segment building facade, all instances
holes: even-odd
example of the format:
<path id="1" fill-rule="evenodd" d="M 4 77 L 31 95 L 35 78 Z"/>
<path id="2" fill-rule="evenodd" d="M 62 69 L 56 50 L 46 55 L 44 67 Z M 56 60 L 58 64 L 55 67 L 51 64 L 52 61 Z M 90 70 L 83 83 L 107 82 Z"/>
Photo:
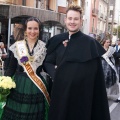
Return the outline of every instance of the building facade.
<path id="1" fill-rule="evenodd" d="M 0 3 L 0 12 L 1 10 L 0 19 L 0 33 L 4 33 L 6 37 L 5 39 L 5 43 L 9 44 L 9 40 L 10 36 L 13 32 L 14 25 L 15 23 L 20 24 L 22 24 L 27 18 L 31 16 L 38 17 L 40 20 L 42 24 L 42 35 L 41 39 L 43 39 L 43 41 L 47 42 L 47 40 L 51 37 L 56 34 L 58 34 L 65 31 L 64 26 L 64 20 L 63 20 L 65 15 L 60 13 L 57 13 L 56 5 L 52 3 L 54 1 L 49 1 L 49 5 L 47 0 L 12 0 L 1 0 Z"/>
<path id="2" fill-rule="evenodd" d="M 109 3 L 110 1 L 109 6 L 109 20 L 108 29 L 109 33 L 113 34 L 112 35 L 112 40 L 114 44 L 118 38 L 118 29 L 120 22 L 120 18 L 119 20 L 120 14 L 120 1 L 118 0 L 110 0 Z"/>
<path id="3" fill-rule="evenodd" d="M 108 5 L 107 0 L 100 0 L 99 3 L 99 11 L 98 18 L 98 22 L 97 31 L 98 29 L 97 34 L 99 34 L 106 32 L 105 31 L 106 22 L 107 18 L 107 3 Z"/>
<path id="4" fill-rule="evenodd" d="M 67 6 L 74 4 L 80 5 L 83 9 L 83 23 L 81 29 L 84 33 L 90 35 L 88 34 L 100 35 L 103 39 L 105 31 L 110 33 L 112 24 L 113 10 L 113 6 L 115 6 L 114 14 L 114 21 L 113 28 L 118 26 L 120 22 L 119 21 L 120 1 L 118 0 L 61 0 L 63 1 L 59 0 L 0 0 L 0 5 L 2 4 L 13 5 L 18 6 L 18 10 L 14 8 L 16 10 L 15 13 L 11 13 L 10 17 L 17 18 L 11 20 L 17 22 L 17 19 L 20 18 L 26 15 L 28 10 L 29 13 L 27 17 L 32 15 L 31 14 L 38 17 L 39 18 L 43 25 L 43 38 L 46 41 L 51 37 L 56 34 L 66 31 L 64 23 L 64 19 Z M 1 24 L 0 22 L 0 28 L 4 28 L 2 29 L 0 29 L 0 34 L 5 28 L 5 22 L 4 20 Z M 11 30 L 11 35 L 12 33 L 12 28 L 14 27 L 14 23 L 12 23 Z M 17 17 L 17 14 L 15 14 L 19 11 L 22 11 L 22 13 L 19 13 Z M 22 9 L 26 9 L 24 15 Z M 56 13 L 56 15 L 50 14 L 52 13 Z M 108 5 L 110 5 L 109 7 L 109 11 L 108 9 Z M 42 10 L 42 12 L 39 11 Z M 115 1 L 115 5 L 114 4 Z M 37 13 L 36 11 L 37 9 Z"/>

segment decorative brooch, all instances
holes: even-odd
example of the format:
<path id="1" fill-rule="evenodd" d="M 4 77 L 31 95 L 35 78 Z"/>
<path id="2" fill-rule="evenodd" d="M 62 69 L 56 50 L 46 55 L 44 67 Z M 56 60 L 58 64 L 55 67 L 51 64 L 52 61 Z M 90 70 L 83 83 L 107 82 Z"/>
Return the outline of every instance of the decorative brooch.
<path id="1" fill-rule="evenodd" d="M 28 60 L 29 60 L 27 56 L 23 56 L 20 60 L 21 63 L 26 64 L 24 63 L 28 62 Z"/>
<path id="2" fill-rule="evenodd" d="M 66 47 L 68 43 L 68 40 L 64 40 L 63 43 L 64 47 Z"/>

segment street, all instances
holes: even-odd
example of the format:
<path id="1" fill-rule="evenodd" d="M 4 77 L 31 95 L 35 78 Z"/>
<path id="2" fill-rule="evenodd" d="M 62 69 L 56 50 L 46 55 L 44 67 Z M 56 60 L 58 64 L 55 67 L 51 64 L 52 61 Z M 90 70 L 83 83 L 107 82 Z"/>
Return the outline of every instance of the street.
<path id="1" fill-rule="evenodd" d="M 120 120 L 120 103 L 117 103 L 111 100 L 108 100 L 109 104 L 109 108 L 111 117 L 111 120 Z M 119 87 L 120 89 L 120 85 L 119 83 Z M 119 88 L 119 92 L 120 94 L 120 90 Z M 119 94 L 119 96 L 120 96 L 120 95 Z"/>
<path id="2" fill-rule="evenodd" d="M 116 103 L 112 101 L 109 100 L 109 107 L 111 118 L 111 120 L 120 120 L 120 103 Z"/>

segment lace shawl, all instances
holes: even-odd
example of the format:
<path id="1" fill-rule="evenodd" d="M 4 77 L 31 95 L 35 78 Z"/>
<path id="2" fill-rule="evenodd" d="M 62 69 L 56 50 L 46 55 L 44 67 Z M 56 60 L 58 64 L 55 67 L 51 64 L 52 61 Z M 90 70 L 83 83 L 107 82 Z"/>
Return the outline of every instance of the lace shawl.
<path id="1" fill-rule="evenodd" d="M 45 43 L 40 40 L 38 40 L 38 42 L 33 51 L 34 51 L 33 58 L 34 56 L 34 58 L 33 62 L 31 62 L 32 68 L 33 66 L 33 70 L 36 71 L 37 68 L 41 65 L 42 65 L 44 59 L 46 55 L 46 50 Z M 20 63 L 20 58 L 18 56 L 16 44 L 16 42 L 12 45 L 11 45 L 9 49 L 13 52 L 14 56 L 18 61 L 18 64 L 22 66 L 21 61 Z"/>
<path id="2" fill-rule="evenodd" d="M 116 50 L 112 47 L 110 45 L 108 51 L 104 54 L 102 56 L 106 61 L 112 68 L 115 72 L 116 73 L 117 81 L 118 83 L 119 79 L 118 75 L 115 65 L 115 61 L 113 57 L 113 55 L 115 51 Z M 112 63 L 109 58 L 111 57 Z"/>

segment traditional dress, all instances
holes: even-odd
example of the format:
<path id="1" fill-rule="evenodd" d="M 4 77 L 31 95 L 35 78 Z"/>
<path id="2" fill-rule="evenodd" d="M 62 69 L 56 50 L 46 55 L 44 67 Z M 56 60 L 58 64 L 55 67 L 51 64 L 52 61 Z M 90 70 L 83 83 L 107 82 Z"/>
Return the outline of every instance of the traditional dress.
<path id="1" fill-rule="evenodd" d="M 115 51 L 116 50 L 112 47 L 110 45 L 107 52 L 106 50 L 106 52 L 102 57 L 102 65 L 104 73 L 105 83 L 106 85 L 107 95 L 109 99 L 116 100 L 119 96 L 119 88 L 118 84 L 119 80 L 119 76 L 115 65 L 115 61 L 113 55 Z"/>
<path id="2" fill-rule="evenodd" d="M 16 84 L 16 88 L 11 90 L 11 92 L 9 96 L 8 97 L 4 111 L 2 116 L 2 120 L 46 120 L 47 110 L 47 105 L 46 100 L 43 94 L 33 82 L 28 75 L 23 67 L 18 54 L 17 43 L 16 41 L 10 48 L 13 54 L 12 55 L 9 66 L 5 74 L 6 76 L 10 76 L 14 78 Z M 41 67 L 46 54 L 46 48 L 44 43 L 40 40 L 38 40 L 33 50 L 33 55 L 29 57 L 31 57 L 33 58 L 31 62 L 30 60 L 30 63 L 35 73 L 42 79 L 44 84 L 47 86 L 47 84 L 44 78 L 40 73 L 42 71 L 42 67 Z M 26 43 L 24 40 L 23 41 L 19 41 L 19 42 L 23 42 L 24 41 Z M 28 50 L 26 51 L 28 54 L 29 56 Z M 26 44 L 25 45 L 26 47 Z"/>
<path id="3" fill-rule="evenodd" d="M 116 45 L 115 48 L 114 59 L 115 57 L 115 65 L 116 65 L 119 76 L 119 83 L 120 81 L 120 45 Z"/>
<path id="4" fill-rule="evenodd" d="M 44 63 L 44 67 L 45 69 L 53 78 L 54 79 L 52 91 L 50 108 L 49 115 L 49 120 L 110 120 L 109 110 L 107 97 L 106 93 L 105 84 L 102 67 L 100 58 L 103 53 L 105 52 L 101 45 L 94 39 L 86 35 L 79 31 L 78 32 L 70 36 L 70 39 L 68 33 L 62 33 L 64 34 L 57 35 L 50 39 L 47 46 L 48 48 L 47 55 Z M 64 41 L 68 41 L 67 43 Z"/>

